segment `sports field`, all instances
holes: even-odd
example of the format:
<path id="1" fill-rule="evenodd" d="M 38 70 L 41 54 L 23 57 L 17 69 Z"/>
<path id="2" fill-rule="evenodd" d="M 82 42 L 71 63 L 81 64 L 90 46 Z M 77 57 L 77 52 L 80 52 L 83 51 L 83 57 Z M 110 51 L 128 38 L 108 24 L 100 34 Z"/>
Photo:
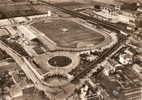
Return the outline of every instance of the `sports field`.
<path id="1" fill-rule="evenodd" d="M 104 36 L 99 33 L 95 32 L 95 31 L 88 28 L 70 20 L 56 19 L 58 20 L 48 21 L 46 22 L 44 21 L 32 24 L 33 28 L 34 27 L 38 30 L 43 33 L 49 38 L 53 41 L 57 43 L 58 46 L 66 48 L 74 48 L 85 47 L 98 45 L 100 43 L 105 40 Z"/>

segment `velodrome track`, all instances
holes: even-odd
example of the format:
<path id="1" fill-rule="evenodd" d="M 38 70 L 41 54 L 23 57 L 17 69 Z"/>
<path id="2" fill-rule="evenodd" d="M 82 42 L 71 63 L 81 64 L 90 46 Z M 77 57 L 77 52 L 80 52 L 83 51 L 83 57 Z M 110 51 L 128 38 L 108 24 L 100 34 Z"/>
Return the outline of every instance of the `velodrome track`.
<path id="1" fill-rule="evenodd" d="M 80 21 L 73 18 L 66 18 L 68 19 L 63 19 L 66 20 L 70 20 L 76 23 L 77 24 L 82 26 L 94 32 L 95 35 L 96 33 L 102 35 L 104 38 L 104 40 L 100 42 L 93 46 L 83 47 L 74 48 L 70 47 L 59 46 L 57 42 L 55 42 L 51 39 L 44 33 L 43 33 L 34 27 L 32 26 L 25 26 L 28 30 L 33 32 L 41 41 L 48 49 L 54 51 L 54 50 L 57 51 L 69 51 L 78 52 L 88 50 L 92 50 L 100 48 L 106 48 L 111 46 L 117 42 L 117 37 L 115 32 L 108 32 L 104 30 L 100 30 L 95 28 L 91 26 L 86 25 L 80 22 Z M 63 20 L 61 17 L 60 19 L 57 20 Z M 67 37 L 70 38 L 70 35 Z M 54 20 L 56 19 L 51 19 Z M 92 37 L 88 38 L 89 39 Z M 61 38 L 62 40 L 62 37 Z"/>
<path id="2" fill-rule="evenodd" d="M 125 43 L 128 37 L 129 36 L 125 36 L 119 32 L 122 31 L 128 33 L 130 32 L 127 30 L 112 24 L 108 22 L 101 21 L 95 18 L 81 14 L 70 10 L 68 10 L 59 6 L 55 6 L 54 4 L 51 4 L 45 1 L 41 0 L 38 0 L 41 2 L 46 5 L 54 7 L 59 10 L 70 15 L 74 17 L 77 17 L 85 20 L 92 24 L 96 25 L 97 24 L 109 29 L 110 29 L 117 32 L 120 37 L 118 40 L 118 42 L 112 47 L 107 50 L 96 60 L 88 65 L 88 67 L 82 71 L 77 75 L 76 76 L 72 81 L 72 83 L 75 83 L 86 76 L 86 75 L 92 71 L 92 69 L 94 69 L 99 63 L 103 62 L 106 58 L 106 57 L 110 56 L 114 52 L 121 46 Z"/>

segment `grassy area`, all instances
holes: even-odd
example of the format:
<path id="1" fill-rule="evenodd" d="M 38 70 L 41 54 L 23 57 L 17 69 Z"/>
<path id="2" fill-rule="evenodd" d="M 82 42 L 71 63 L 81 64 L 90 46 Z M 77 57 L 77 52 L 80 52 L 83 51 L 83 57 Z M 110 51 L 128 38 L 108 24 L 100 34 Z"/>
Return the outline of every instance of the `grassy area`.
<path id="1" fill-rule="evenodd" d="M 66 20 L 56 20 L 49 22 L 46 23 L 44 22 L 35 23 L 31 26 L 33 26 L 37 29 L 42 32 L 48 37 L 59 45 L 59 46 L 64 47 L 69 47 L 76 48 L 78 43 L 88 44 L 92 44 L 96 45 L 104 40 L 104 37 L 100 34 L 96 32 L 95 32 L 92 30 L 87 28 L 72 21 Z"/>

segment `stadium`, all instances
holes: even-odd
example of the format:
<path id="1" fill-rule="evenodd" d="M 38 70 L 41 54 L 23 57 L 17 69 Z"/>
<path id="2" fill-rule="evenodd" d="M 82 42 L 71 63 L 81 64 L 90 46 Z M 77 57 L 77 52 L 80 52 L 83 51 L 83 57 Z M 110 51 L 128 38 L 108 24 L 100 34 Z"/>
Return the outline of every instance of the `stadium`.
<path id="1" fill-rule="evenodd" d="M 71 18 L 64 18 L 54 19 L 55 18 L 48 20 L 49 19 L 45 20 L 39 21 L 32 24 L 31 27 L 36 33 L 38 33 L 39 38 L 45 36 L 49 46 L 49 50 L 51 49 L 50 45 L 54 46 L 55 48 L 55 50 L 62 50 L 77 51 L 92 50 L 98 48 L 104 47 L 109 44 L 113 41 L 111 36 L 107 34 L 106 33 L 106 32 L 101 31 L 98 29 L 94 29 L 94 27 L 90 25 L 84 24 L 82 24 L 86 22 L 83 22 L 83 21 Z"/>

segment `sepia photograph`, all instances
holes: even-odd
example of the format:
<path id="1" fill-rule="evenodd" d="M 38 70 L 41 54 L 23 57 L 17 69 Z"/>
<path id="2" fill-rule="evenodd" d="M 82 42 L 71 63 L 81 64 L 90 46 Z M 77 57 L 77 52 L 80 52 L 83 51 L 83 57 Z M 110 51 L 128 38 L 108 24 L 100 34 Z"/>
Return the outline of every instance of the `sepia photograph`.
<path id="1" fill-rule="evenodd" d="M 142 0 L 0 0 L 0 100 L 142 100 Z"/>

